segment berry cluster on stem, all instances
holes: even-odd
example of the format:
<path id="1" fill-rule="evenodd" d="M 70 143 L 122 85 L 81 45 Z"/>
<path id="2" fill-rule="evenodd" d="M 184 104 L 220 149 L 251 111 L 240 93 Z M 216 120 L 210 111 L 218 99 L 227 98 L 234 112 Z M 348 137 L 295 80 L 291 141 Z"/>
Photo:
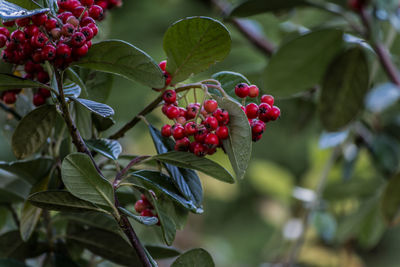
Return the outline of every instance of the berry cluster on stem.
<path id="1" fill-rule="evenodd" d="M 144 194 L 141 194 L 141 199 L 140 199 L 135 203 L 134 207 L 136 211 L 137 212 L 141 215 L 139 216 L 148 217 L 154 217 L 158 218 L 158 215 L 156 214 L 155 213 L 153 205 L 150 202 Z M 157 225 L 161 225 L 159 221 Z"/>

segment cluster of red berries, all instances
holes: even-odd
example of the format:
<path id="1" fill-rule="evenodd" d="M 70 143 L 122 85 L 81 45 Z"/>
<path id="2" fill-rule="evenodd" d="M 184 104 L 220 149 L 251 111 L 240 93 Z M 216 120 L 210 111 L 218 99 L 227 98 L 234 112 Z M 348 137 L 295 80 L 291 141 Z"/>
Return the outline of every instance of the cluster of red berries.
<path id="1" fill-rule="evenodd" d="M 270 95 L 261 95 L 261 102 L 258 106 L 256 103 L 250 103 L 245 106 L 241 107 L 247 116 L 252 130 L 252 139 L 255 143 L 260 140 L 266 128 L 266 123 L 277 120 L 280 116 L 281 113 L 279 108 L 276 106 L 274 106 L 274 97 Z M 259 93 L 259 88 L 255 85 L 249 85 L 245 83 L 241 83 L 235 86 L 235 94 L 239 97 L 245 99 L 248 97 L 254 98 L 258 97 Z"/>
<path id="2" fill-rule="evenodd" d="M 141 199 L 136 202 L 134 206 L 135 210 L 141 215 L 139 216 L 148 217 L 156 217 L 158 218 L 157 214 L 154 213 L 154 208 L 153 206 L 144 194 L 141 194 Z M 161 225 L 159 221 L 157 225 Z"/>
<path id="3" fill-rule="evenodd" d="M 44 104 L 45 104 L 47 98 L 51 97 L 51 93 L 48 89 L 44 88 L 40 88 L 34 93 L 33 98 L 33 104 L 36 106 L 40 106 Z M 15 103 L 17 99 L 17 95 L 21 92 L 21 89 L 15 89 L 11 90 L 3 91 L 0 95 L 0 100 L 2 101 L 6 104 L 10 105 Z"/>
<path id="4" fill-rule="evenodd" d="M 172 136 L 176 141 L 175 150 L 180 151 L 189 151 L 193 153 L 197 156 L 211 155 L 215 153 L 217 148 L 221 146 L 223 140 L 228 138 L 229 134 L 227 125 L 229 121 L 229 113 L 225 110 L 218 108 L 218 103 L 212 99 L 205 100 L 203 107 L 198 103 L 190 103 L 187 108 L 179 107 L 177 101 L 176 103 L 177 97 L 175 90 L 166 90 L 163 94 L 163 99 L 165 103 L 162 108 L 162 112 L 170 119 L 175 121 L 174 125 L 167 124 L 163 126 L 161 132 L 164 137 L 168 137 Z M 200 123 L 195 122 L 197 118 L 201 119 Z"/>

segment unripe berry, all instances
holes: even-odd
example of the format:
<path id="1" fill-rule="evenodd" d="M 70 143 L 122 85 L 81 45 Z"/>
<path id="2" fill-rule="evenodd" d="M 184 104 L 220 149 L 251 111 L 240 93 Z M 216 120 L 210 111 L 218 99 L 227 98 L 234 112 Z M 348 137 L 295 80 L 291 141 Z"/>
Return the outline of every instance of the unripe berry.
<path id="1" fill-rule="evenodd" d="M 74 16 L 72 16 L 68 18 L 66 22 L 68 24 L 70 24 L 74 26 L 74 27 L 78 27 L 80 23 L 80 21 Z"/>
<path id="2" fill-rule="evenodd" d="M 33 104 L 36 106 L 40 106 L 44 104 L 45 102 L 45 98 L 41 95 L 37 93 L 38 94 L 34 94 L 33 99 Z"/>
<path id="3" fill-rule="evenodd" d="M 247 97 L 249 94 L 249 86 L 245 83 L 241 83 L 237 85 L 236 85 L 235 89 L 235 93 L 238 97 L 243 98 Z"/>
<path id="4" fill-rule="evenodd" d="M 172 129 L 172 134 L 175 140 L 177 140 L 181 139 L 185 137 L 185 131 L 183 126 L 179 124 L 175 124 Z"/>
<path id="5" fill-rule="evenodd" d="M 167 103 L 171 104 L 174 103 L 176 100 L 176 92 L 173 90 L 167 90 L 163 93 L 162 97 L 166 104 Z"/>
<path id="6" fill-rule="evenodd" d="M 14 104 L 16 101 L 16 95 L 15 93 L 11 91 L 8 91 L 4 93 L 2 98 L 4 102 L 4 103 L 9 104 Z"/>
<path id="7" fill-rule="evenodd" d="M 256 85 L 253 85 L 249 86 L 249 97 L 254 98 L 258 96 L 259 94 L 259 89 Z"/>
<path id="8" fill-rule="evenodd" d="M 210 116 L 206 118 L 203 124 L 204 124 L 205 127 L 210 131 L 217 129 L 218 125 L 218 121 L 215 117 L 211 116 Z"/>
<path id="9" fill-rule="evenodd" d="M 248 118 L 251 119 L 257 118 L 259 109 L 258 105 L 254 103 L 250 103 L 246 106 L 245 111 L 245 112 Z"/>
<path id="10" fill-rule="evenodd" d="M 56 40 L 60 39 L 61 35 L 61 29 L 59 28 L 55 28 L 51 30 L 50 33 L 54 40 Z"/>
<path id="11" fill-rule="evenodd" d="M 183 125 L 186 123 L 186 118 L 181 116 L 180 115 L 177 119 L 176 117 L 176 122 Z"/>
<path id="12" fill-rule="evenodd" d="M 175 106 L 171 105 L 170 105 L 167 110 L 166 112 L 166 116 L 170 119 L 174 119 L 178 117 L 179 115 L 179 108 Z"/>
<path id="13" fill-rule="evenodd" d="M 274 97 L 270 95 L 263 95 L 261 98 L 261 102 L 264 103 L 268 104 L 272 107 L 274 103 Z"/>
<path id="14" fill-rule="evenodd" d="M 212 113 L 218 108 L 218 104 L 217 101 L 211 99 L 204 101 L 204 108 L 208 113 Z"/>
<path id="15" fill-rule="evenodd" d="M 167 124 L 163 126 L 161 132 L 162 136 L 166 137 L 170 137 L 172 135 L 171 130 L 172 126 L 171 128 L 171 125 Z"/>
<path id="16" fill-rule="evenodd" d="M 228 138 L 229 136 L 229 132 L 228 127 L 224 126 L 219 126 L 216 131 L 217 132 L 215 132 L 219 139 L 224 140 Z"/>
<path id="17" fill-rule="evenodd" d="M 183 137 L 182 139 L 177 140 L 174 148 L 175 151 L 184 151 L 182 152 L 188 151 L 190 145 L 190 141 L 187 137 Z"/>

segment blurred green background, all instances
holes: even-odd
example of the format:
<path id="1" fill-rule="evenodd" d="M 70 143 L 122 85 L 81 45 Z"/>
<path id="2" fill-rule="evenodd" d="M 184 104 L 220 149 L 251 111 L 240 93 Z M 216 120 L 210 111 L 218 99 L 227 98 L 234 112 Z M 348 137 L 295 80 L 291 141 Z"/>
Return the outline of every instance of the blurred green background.
<path id="1" fill-rule="evenodd" d="M 293 245 L 293 239 L 296 235 L 296 227 L 304 209 L 302 201 L 293 197 L 293 190 L 298 186 L 314 190 L 330 152 L 319 148 L 318 144 L 321 128 L 315 116 L 315 103 L 313 97 L 277 99 L 277 105 L 281 108 L 282 116 L 278 122 L 269 124 L 262 140 L 254 145 L 252 160 L 246 178 L 233 185 L 225 184 L 202 175 L 205 196 L 204 215 L 191 215 L 184 230 L 178 232 L 174 246 L 182 250 L 198 247 L 203 247 L 211 253 L 217 266 L 227 267 L 236 266 L 269 266 L 286 258 Z M 338 160 L 329 176 L 327 188 L 324 195 L 325 204 L 313 219 L 299 258 L 301 266 L 400 266 L 400 230 L 396 227 L 386 230 L 377 210 L 378 202 L 373 197 L 381 187 L 382 179 L 371 163 L 371 157 L 361 148 L 349 171 L 350 175 L 343 173 L 343 166 L 349 162 L 342 158 Z M 193 16 L 207 16 L 219 18 L 219 14 L 207 1 L 193 0 L 125 0 L 122 8 L 113 10 L 102 26 L 104 36 L 110 39 L 121 39 L 133 44 L 146 52 L 158 61 L 165 59 L 162 42 L 164 33 L 170 24 L 182 18 Z M 260 15 L 253 17 L 253 26 L 260 29 L 273 43 L 278 44 L 307 28 L 316 28 L 327 23 L 341 23 L 334 20 L 331 15 L 314 9 L 298 9 L 293 13 Z M 261 75 L 269 60 L 234 28 L 229 23 L 225 23 L 231 32 L 233 42 L 231 54 L 225 61 L 214 66 L 207 72 L 192 78 L 199 81 L 222 69 L 243 73 L 255 84 L 259 85 L 263 93 L 268 93 L 268 88 L 263 88 Z M 117 76 L 107 103 L 114 108 L 116 125 L 103 136 L 112 133 L 135 115 L 148 103 L 158 95 L 155 91 Z M 125 154 L 154 154 L 155 150 L 144 123 L 131 130 L 122 141 Z M 8 139 L 10 132 L 3 128 L 0 140 L 0 160 L 13 160 Z M 147 118 L 160 128 L 164 120 L 159 109 Z M 223 154 L 219 153 L 212 158 L 230 168 L 228 161 Z M 168 266 L 171 261 L 160 261 L 161 266 Z M 307 197 L 307 192 L 299 193 L 301 197 Z"/>

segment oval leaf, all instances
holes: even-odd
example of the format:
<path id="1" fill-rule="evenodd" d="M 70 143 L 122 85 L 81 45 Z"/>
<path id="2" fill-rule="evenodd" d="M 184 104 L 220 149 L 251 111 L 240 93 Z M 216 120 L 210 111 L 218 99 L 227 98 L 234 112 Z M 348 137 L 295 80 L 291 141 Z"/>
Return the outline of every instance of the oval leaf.
<path id="1" fill-rule="evenodd" d="M 78 212 L 91 211 L 106 212 L 93 204 L 87 201 L 78 198 L 74 196 L 70 193 L 66 191 L 41 191 L 43 192 L 34 193 L 28 197 L 28 201 L 33 205 L 40 208 L 50 210 L 68 212 Z"/>
<path id="2" fill-rule="evenodd" d="M 386 188 L 382 196 L 381 204 L 382 212 L 383 215 L 386 221 L 389 225 L 394 225 L 399 223 L 400 221 L 400 196 L 398 193 L 400 189 L 400 176 L 399 174 L 394 177 L 390 179 L 389 183 L 386 186 Z"/>
<path id="3" fill-rule="evenodd" d="M 14 20 L 16 19 L 30 17 L 34 15 L 46 12 L 50 11 L 49 10 L 48 8 L 40 9 L 28 10 L 17 5 L 4 0 L 1 1 L 0 10 L 0 17 L 4 20 Z"/>
<path id="4" fill-rule="evenodd" d="M 230 35 L 225 26 L 218 21 L 207 17 L 191 17 L 179 21 L 171 25 L 164 36 L 163 47 L 168 59 L 167 70 L 171 75 L 173 84 L 177 83 L 186 79 L 192 75 L 204 71 L 217 62 L 221 61 L 230 53 L 231 43 Z"/>
<path id="5" fill-rule="evenodd" d="M 177 250 L 173 248 L 164 246 L 146 245 L 145 247 L 146 249 L 154 259 L 164 259 L 179 256 L 180 254 L 181 253 Z"/>
<path id="6" fill-rule="evenodd" d="M 267 0 L 269 1 L 261 0 L 250 0 L 242 3 L 235 7 L 231 12 L 231 16 L 250 16 L 267 12 L 274 12 L 292 8 L 298 6 L 302 6 L 307 5 L 307 1 L 303 0 Z"/>
<path id="7" fill-rule="evenodd" d="M 135 220 L 140 223 L 148 226 L 155 225 L 159 222 L 158 221 L 157 217 L 149 217 L 136 215 L 131 212 L 125 208 L 119 207 L 119 210 L 126 215 L 131 218 Z"/>
<path id="8" fill-rule="evenodd" d="M 264 76 L 265 86 L 268 91 L 278 96 L 286 97 L 303 91 L 309 89 L 319 83 L 325 73 L 326 68 L 336 54 L 340 51 L 343 42 L 342 37 L 342 32 L 338 30 L 330 29 L 326 30 L 321 30 L 309 33 L 294 39 L 282 45 L 279 49 L 271 58 L 266 68 Z"/>
<path id="9" fill-rule="evenodd" d="M 11 90 L 11 89 L 30 88 L 45 88 L 49 89 L 49 86 L 46 85 L 38 82 L 16 76 L 9 74 L 0 73 L 0 82 L 1 80 L 0 87 L 0 91 Z"/>
<path id="10" fill-rule="evenodd" d="M 229 159 L 238 179 L 244 178 L 249 162 L 251 158 L 252 146 L 252 139 L 251 128 L 246 115 L 242 109 L 241 110 L 241 105 L 236 102 L 225 97 L 219 97 L 215 96 L 216 101 L 217 100 L 219 107 L 228 111 L 230 120 L 228 125 L 229 131 L 229 138 L 223 141 L 223 145 L 225 150 L 228 155 Z"/>
<path id="11" fill-rule="evenodd" d="M 214 267 L 215 265 L 211 256 L 206 250 L 200 248 L 196 248 L 186 252 L 177 258 L 173 264 L 172 263 L 171 267 L 185 267 L 189 266 L 194 267 Z"/>
<path id="12" fill-rule="evenodd" d="M 103 139 L 96 139 L 94 140 L 86 140 L 85 142 L 89 149 L 93 150 L 103 155 L 104 156 L 113 160 L 117 160 L 119 156 L 122 152 L 122 147 L 119 142 L 115 140 Z"/>
<path id="13" fill-rule="evenodd" d="M 92 112 L 105 118 L 108 117 L 110 117 L 114 115 L 114 110 L 109 106 L 105 104 L 99 103 L 91 100 L 79 98 L 75 98 L 77 99 L 72 99 L 77 102 Z"/>
<path id="14" fill-rule="evenodd" d="M 32 111 L 23 118 L 19 123 L 16 129 L 13 134 L 12 139 L 12 146 L 14 154 L 18 158 L 25 158 L 31 155 L 39 150 L 46 141 L 50 135 L 55 121 L 57 112 L 54 105 L 44 105 L 39 107 Z"/>
<path id="15" fill-rule="evenodd" d="M 114 208 L 114 192 L 111 184 L 98 173 L 91 160 L 88 155 L 80 153 L 74 153 L 67 156 L 63 161 L 61 170 L 62 174 L 62 179 L 69 192 L 76 197 L 94 203 Z"/>
<path id="16" fill-rule="evenodd" d="M 228 95 L 237 100 L 241 103 L 242 99 L 238 97 L 235 93 L 235 88 L 237 84 L 242 83 L 246 83 L 250 85 L 250 83 L 248 79 L 243 75 L 239 73 L 227 71 L 223 71 L 217 73 L 212 76 L 213 79 L 218 80 L 221 84 L 221 86 L 225 91 Z M 222 97 L 221 93 L 216 89 L 210 88 L 207 90 L 211 93 Z"/>
<path id="17" fill-rule="evenodd" d="M 153 158 L 159 161 L 170 164 L 180 167 L 185 168 L 197 170 L 202 172 L 221 181 L 229 183 L 234 183 L 234 179 L 232 175 L 224 168 L 220 165 L 206 158 L 200 158 L 191 153 L 175 151 L 170 152 L 153 156 Z"/>
<path id="18" fill-rule="evenodd" d="M 323 126 L 329 131 L 335 131 L 345 126 L 353 120 L 363 108 L 363 102 L 366 94 L 369 88 L 369 77 L 368 62 L 363 49 L 359 47 L 354 47 L 339 55 L 332 63 L 327 70 L 322 86 L 322 91 L 320 96 L 318 109 Z"/>
<path id="19" fill-rule="evenodd" d="M 67 97 L 76 98 L 80 96 L 81 92 L 81 88 L 78 84 L 74 83 L 66 83 L 68 84 L 64 84 L 63 87 L 65 97 Z"/>
<path id="20" fill-rule="evenodd" d="M 118 40 L 108 40 L 93 45 L 88 54 L 75 64 L 84 67 L 104 72 L 107 72 L 120 75 L 126 78 L 154 88 L 163 88 L 165 85 L 165 79 L 161 70 L 153 59 L 143 51 L 126 42 Z"/>

